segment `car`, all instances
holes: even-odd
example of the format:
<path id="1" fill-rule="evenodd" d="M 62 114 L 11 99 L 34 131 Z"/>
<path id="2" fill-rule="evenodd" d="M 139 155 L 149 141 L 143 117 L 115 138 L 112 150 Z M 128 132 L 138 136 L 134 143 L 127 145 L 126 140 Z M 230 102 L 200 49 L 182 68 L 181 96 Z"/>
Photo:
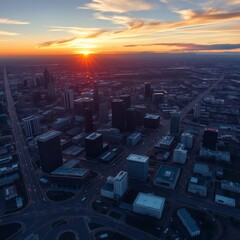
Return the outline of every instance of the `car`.
<path id="1" fill-rule="evenodd" d="M 86 197 L 83 197 L 81 200 L 82 202 L 86 200 Z"/>

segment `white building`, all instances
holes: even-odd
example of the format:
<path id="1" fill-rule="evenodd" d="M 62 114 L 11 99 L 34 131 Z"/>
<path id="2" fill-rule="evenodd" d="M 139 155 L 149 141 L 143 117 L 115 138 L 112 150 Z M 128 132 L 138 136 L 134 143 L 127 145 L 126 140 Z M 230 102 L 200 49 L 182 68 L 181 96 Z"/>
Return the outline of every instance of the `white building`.
<path id="1" fill-rule="evenodd" d="M 183 134 L 182 132 L 181 139 L 181 143 L 184 144 L 185 148 L 187 149 L 191 149 L 193 144 L 193 135 L 190 133 L 184 132 Z"/>
<path id="2" fill-rule="evenodd" d="M 73 109 L 74 107 L 74 94 L 73 90 L 68 90 L 63 93 L 64 101 L 64 105 L 65 109 Z"/>
<path id="3" fill-rule="evenodd" d="M 215 196 L 215 202 L 220 204 L 225 205 L 232 207 L 235 207 L 236 206 L 236 202 L 235 199 L 221 195 L 217 194 Z"/>
<path id="4" fill-rule="evenodd" d="M 165 198 L 157 196 L 151 194 L 147 194 L 143 193 L 140 192 L 137 196 L 133 204 L 133 211 L 137 213 L 138 213 L 155 217 L 159 219 L 161 218 L 164 208 L 165 202 Z"/>
<path id="5" fill-rule="evenodd" d="M 24 129 L 26 136 L 26 137 L 30 137 L 41 133 L 40 120 L 38 116 L 30 116 L 22 119 L 24 124 Z"/>
<path id="6" fill-rule="evenodd" d="M 174 149 L 173 156 L 173 162 L 183 164 L 185 164 L 187 157 L 187 150 L 184 149 L 184 144 L 178 143 L 177 147 Z"/>
<path id="7" fill-rule="evenodd" d="M 107 178 L 107 182 L 101 189 L 101 196 L 102 196 L 113 199 L 114 198 L 121 198 L 124 194 L 126 191 L 128 187 L 128 181 L 127 172 L 123 171 L 121 171 L 114 177 L 110 176 Z"/>

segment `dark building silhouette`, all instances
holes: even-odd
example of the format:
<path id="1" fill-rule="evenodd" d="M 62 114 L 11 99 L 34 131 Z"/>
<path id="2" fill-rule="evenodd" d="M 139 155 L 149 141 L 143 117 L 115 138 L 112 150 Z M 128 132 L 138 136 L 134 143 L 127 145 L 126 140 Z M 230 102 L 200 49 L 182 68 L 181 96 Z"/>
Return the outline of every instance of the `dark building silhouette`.
<path id="1" fill-rule="evenodd" d="M 43 172 L 48 173 L 50 173 L 59 167 L 63 164 L 60 139 L 61 132 L 53 130 L 39 136 L 37 139 L 37 143 L 39 152 L 40 160 L 41 167 Z"/>
<path id="2" fill-rule="evenodd" d="M 49 72 L 45 67 L 44 71 L 44 75 L 43 84 L 45 89 L 48 89 L 48 86 L 51 80 L 51 77 Z"/>
<path id="3" fill-rule="evenodd" d="M 86 98 L 81 98 L 74 100 L 74 111 L 75 115 L 84 116 L 84 110 L 85 108 L 89 108 L 93 111 L 92 112 L 94 111 L 93 104 L 93 100 L 94 99 L 90 98 L 84 97 Z"/>
<path id="4" fill-rule="evenodd" d="M 180 112 L 176 111 L 177 112 L 173 112 L 171 115 L 170 130 L 170 134 L 177 135 L 179 134 L 180 126 L 180 119 L 181 115 Z"/>
<path id="5" fill-rule="evenodd" d="M 147 114 L 144 119 L 144 127 L 146 128 L 150 128 L 155 129 L 159 127 L 160 121 L 160 116 L 158 115 L 151 114 Z"/>
<path id="6" fill-rule="evenodd" d="M 89 135 L 85 138 L 85 144 L 86 156 L 89 157 L 98 157 L 103 151 L 103 135 L 99 133 L 93 133 Z"/>
<path id="7" fill-rule="evenodd" d="M 151 84 L 148 82 L 146 82 L 145 85 L 145 89 L 144 96 L 145 94 L 145 99 L 151 99 L 152 93 Z"/>
<path id="8" fill-rule="evenodd" d="M 143 126 L 144 124 L 144 118 L 146 114 L 146 106 L 142 105 L 135 105 L 134 107 L 136 111 L 136 125 L 139 126 Z"/>
<path id="9" fill-rule="evenodd" d="M 97 84 L 94 84 L 93 95 L 94 112 L 95 113 L 99 113 L 99 90 Z"/>
<path id="10" fill-rule="evenodd" d="M 215 150 L 216 148 L 218 134 L 218 130 L 216 129 L 210 128 L 206 128 L 203 135 L 203 140 L 202 147 L 209 149 Z"/>
<path id="11" fill-rule="evenodd" d="M 130 132 L 132 132 L 136 130 L 136 112 L 135 108 L 128 108 L 126 112 L 126 130 Z"/>
<path id="12" fill-rule="evenodd" d="M 120 99 L 124 100 L 126 106 L 126 110 L 127 109 L 131 107 L 131 96 L 126 94 L 123 95 L 122 96 L 121 94 Z"/>
<path id="13" fill-rule="evenodd" d="M 92 110 L 89 108 L 85 108 L 84 113 L 85 128 L 85 132 L 88 133 L 92 132 L 93 130 L 93 117 Z"/>
<path id="14" fill-rule="evenodd" d="M 124 100 L 120 99 L 116 99 L 112 101 L 112 126 L 113 128 L 117 128 L 122 132 L 124 132 L 126 128 L 126 106 Z"/>

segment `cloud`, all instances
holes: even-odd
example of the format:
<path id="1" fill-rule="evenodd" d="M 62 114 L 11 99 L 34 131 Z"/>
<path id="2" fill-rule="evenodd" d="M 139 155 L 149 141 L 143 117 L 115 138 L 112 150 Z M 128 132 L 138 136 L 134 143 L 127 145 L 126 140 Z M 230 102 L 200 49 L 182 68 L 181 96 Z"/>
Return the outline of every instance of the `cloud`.
<path id="1" fill-rule="evenodd" d="M 12 36 L 19 35 L 19 33 L 11 32 L 5 31 L 1 31 L 0 29 L 0 36 Z"/>
<path id="2" fill-rule="evenodd" d="M 209 44 L 205 45 L 201 44 L 185 43 L 153 43 L 149 44 L 133 44 L 123 46 L 125 47 L 132 47 L 130 48 L 137 47 L 141 47 L 146 46 L 144 47 L 159 46 L 166 46 L 178 48 L 181 50 L 186 51 L 204 51 L 223 50 L 235 50 L 240 49 L 240 44 Z"/>
<path id="3" fill-rule="evenodd" d="M 17 25 L 23 25 L 30 24 L 30 22 L 18 21 L 20 20 L 14 20 L 6 18 L 0 18 L 0 24 L 4 24 Z"/>
<path id="4" fill-rule="evenodd" d="M 59 46 L 63 46 L 67 44 L 68 43 L 73 42 L 76 38 L 77 37 L 73 37 L 68 39 L 64 39 L 58 40 L 48 41 L 41 43 L 36 47 L 40 48 L 50 47 Z"/>
<path id="5" fill-rule="evenodd" d="M 88 9 L 104 12 L 124 13 L 126 12 L 139 11 L 149 10 L 153 8 L 153 7 L 151 4 L 147 3 L 142 0 L 117 0 L 92 0 L 92 2 L 90 3 L 85 4 L 84 6 L 78 7 L 78 9 Z"/>

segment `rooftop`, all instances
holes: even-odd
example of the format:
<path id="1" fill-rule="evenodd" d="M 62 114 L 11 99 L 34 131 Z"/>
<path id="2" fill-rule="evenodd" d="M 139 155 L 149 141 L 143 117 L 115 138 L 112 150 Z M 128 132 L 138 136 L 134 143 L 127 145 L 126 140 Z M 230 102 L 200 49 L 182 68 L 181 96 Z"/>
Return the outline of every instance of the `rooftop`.
<path id="1" fill-rule="evenodd" d="M 147 156 L 132 154 L 130 154 L 127 158 L 128 161 L 132 161 L 142 163 L 146 163 L 149 159 L 149 157 Z"/>
<path id="2" fill-rule="evenodd" d="M 94 140 L 103 135 L 99 133 L 93 133 L 89 135 L 85 138 L 89 140 Z"/>
<path id="3" fill-rule="evenodd" d="M 171 145 L 174 139 L 174 136 L 168 135 L 164 135 L 166 136 L 162 137 L 161 141 L 160 139 L 160 144 L 169 145 Z"/>
<path id="4" fill-rule="evenodd" d="M 179 168 L 166 165 L 161 165 L 157 173 L 155 178 L 156 178 L 162 181 L 174 183 L 176 179 L 179 174 L 180 170 Z"/>
<path id="5" fill-rule="evenodd" d="M 51 139 L 61 135 L 61 132 L 59 131 L 58 131 L 53 130 L 49 131 L 37 137 L 37 140 L 43 142 L 45 142 Z"/>
<path id="6" fill-rule="evenodd" d="M 120 171 L 114 179 L 116 181 L 120 181 L 124 178 L 123 177 L 127 176 L 127 172 L 123 171 Z"/>
<path id="7" fill-rule="evenodd" d="M 139 205 L 141 206 L 150 208 L 158 210 L 162 209 L 163 206 L 165 202 L 165 198 L 157 196 L 151 194 L 147 194 L 143 193 L 140 192 L 137 196 L 134 202 L 134 205 Z"/>
<path id="8" fill-rule="evenodd" d="M 160 119 L 160 115 L 150 114 L 146 114 L 145 118 L 150 119 Z"/>

